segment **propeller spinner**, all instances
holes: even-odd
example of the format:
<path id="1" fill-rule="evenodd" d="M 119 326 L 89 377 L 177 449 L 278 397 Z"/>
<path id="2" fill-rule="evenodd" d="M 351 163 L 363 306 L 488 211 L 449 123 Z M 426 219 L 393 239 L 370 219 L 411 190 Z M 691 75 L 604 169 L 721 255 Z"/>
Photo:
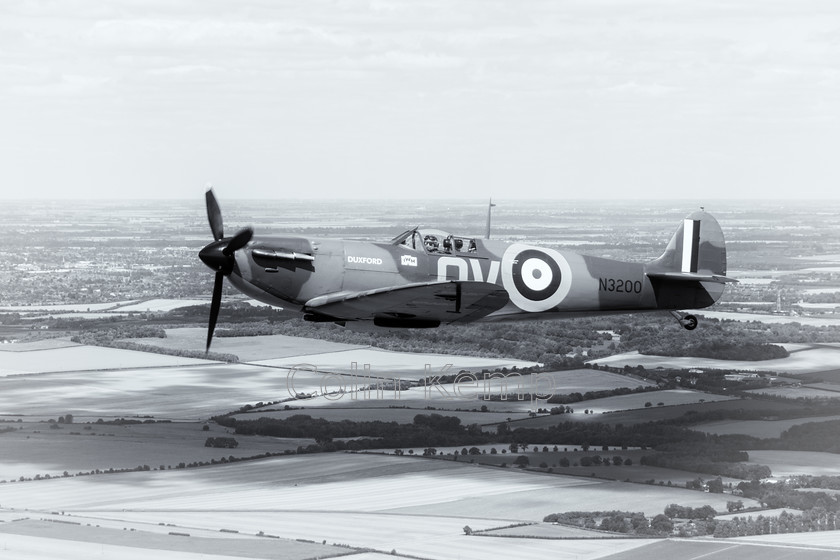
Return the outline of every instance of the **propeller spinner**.
<path id="1" fill-rule="evenodd" d="M 212 189 L 206 191 L 206 204 L 209 223 L 215 241 L 209 244 L 199 252 L 200 259 L 210 268 L 216 271 L 212 297 L 206 345 L 206 351 L 209 351 L 220 308 L 224 277 L 232 273 L 235 263 L 234 252 L 246 246 L 253 236 L 253 231 L 250 227 L 242 229 L 231 238 L 224 238 L 223 222 L 221 212 Z"/>

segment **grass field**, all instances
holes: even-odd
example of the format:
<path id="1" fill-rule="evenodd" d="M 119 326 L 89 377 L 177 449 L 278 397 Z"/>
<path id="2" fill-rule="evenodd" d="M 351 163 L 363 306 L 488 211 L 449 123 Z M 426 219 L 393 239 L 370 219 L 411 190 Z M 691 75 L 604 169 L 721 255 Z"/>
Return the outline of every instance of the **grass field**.
<path id="1" fill-rule="evenodd" d="M 791 353 L 787 358 L 770 360 L 754 361 L 720 360 L 701 358 L 651 356 L 640 354 L 636 352 L 630 352 L 593 360 L 599 364 L 620 367 L 627 365 L 634 367 L 640 365 L 647 369 L 654 369 L 661 367 L 672 369 L 688 369 L 692 368 L 709 369 L 720 369 L 744 371 L 770 371 L 793 374 L 806 374 L 831 369 L 836 369 L 836 365 L 840 360 L 840 348 L 832 345 L 816 345 L 812 348 Z M 840 324 L 840 320 L 835 320 L 835 324 Z"/>
<path id="2" fill-rule="evenodd" d="M 424 408 L 389 408 L 380 406 L 376 407 L 341 407 L 342 402 L 333 407 L 317 407 L 289 410 L 279 410 L 268 412 L 258 410 L 245 414 L 239 414 L 235 416 L 238 420 L 253 420 L 261 417 L 284 418 L 301 414 L 336 422 L 341 420 L 396 422 L 404 424 L 411 424 L 415 416 L 419 414 L 428 414 L 432 412 L 447 416 L 456 416 L 460 418 L 462 425 L 477 424 L 481 425 L 488 424 L 494 425 L 510 418 L 512 413 L 508 412 L 481 412 L 446 410 L 438 409 L 431 411 Z M 526 417 L 523 413 L 518 413 L 517 417 Z"/>
<path id="3" fill-rule="evenodd" d="M 302 356 L 361 348 L 366 347 L 319 340 L 281 335 L 270 336 L 236 337 L 216 337 L 213 341 L 212 348 L 214 352 L 236 354 L 242 361 L 252 361 L 295 356 Z M 127 340 L 143 344 L 149 344 L 165 348 L 204 351 L 207 333 L 204 328 L 178 328 L 166 330 L 167 338 L 157 338 L 127 339 Z"/>
<path id="4" fill-rule="evenodd" d="M 645 421 L 650 416 L 652 420 L 658 413 L 649 411 L 653 409 L 675 409 L 688 404 L 698 404 L 704 400 L 704 405 L 723 401 L 734 400 L 734 398 L 683 389 L 674 389 L 644 393 L 624 395 L 599 399 L 595 399 L 569 404 L 575 410 L 573 414 L 539 416 L 535 418 L 527 418 L 516 422 L 513 427 L 527 427 L 532 428 L 550 426 L 565 420 L 579 420 L 583 419 L 591 421 L 613 422 L 625 411 L 638 411 L 640 417 L 639 421 Z M 672 414 L 681 415 L 685 413 L 671 410 Z M 585 410 L 590 410 L 590 414 L 585 414 Z M 652 405 L 646 408 L 647 403 Z"/>
<path id="5" fill-rule="evenodd" d="M 700 316 L 723 320 L 731 320 L 745 322 L 749 322 L 754 321 L 758 323 L 771 324 L 783 324 L 798 323 L 803 325 L 816 326 L 831 326 L 840 325 L 840 319 L 829 317 L 809 317 L 786 315 L 775 315 L 751 313 L 742 313 L 704 310 Z"/>
<path id="6" fill-rule="evenodd" d="M 732 400 L 730 397 L 685 389 L 673 389 L 646 393 L 630 394 L 585 401 L 572 405 L 577 413 L 582 408 L 587 408 L 595 414 L 625 410 L 639 409 L 646 408 L 645 404 L 649 403 L 653 406 L 671 406 L 703 402 L 710 402 Z"/>
<path id="7" fill-rule="evenodd" d="M 314 366 L 320 371 L 334 372 L 346 374 L 353 374 L 364 371 L 365 365 L 370 365 L 370 376 L 393 379 L 417 380 L 430 375 L 455 374 L 462 370 L 467 370 L 480 375 L 483 369 L 493 370 L 498 368 L 525 367 L 534 365 L 534 362 L 525 362 L 518 360 L 510 360 L 452 355 L 395 352 L 373 348 L 354 348 L 343 351 L 333 351 L 317 354 L 296 355 L 292 357 L 254 361 L 258 365 L 268 365 L 274 367 L 293 367 L 302 364 L 309 364 Z"/>
<path id="8" fill-rule="evenodd" d="M 5 346 L 0 346 L 0 377 L 14 375 L 42 373 L 108 370 L 134 368 L 168 367 L 192 365 L 212 362 L 204 360 L 101 347 L 74 345 L 26 352 L 22 351 L 2 352 Z"/>
<path id="9" fill-rule="evenodd" d="M 121 301 L 123 302 L 100 303 L 76 304 L 38 305 L 27 306 L 0 306 L 0 312 L 14 313 L 20 313 L 43 312 L 47 313 L 76 312 L 95 312 L 115 309 L 121 306 L 131 305 L 137 302 L 133 301 Z"/>
<path id="10" fill-rule="evenodd" d="M 590 391 L 608 390 L 626 387 L 631 388 L 654 386 L 653 383 L 633 377 L 586 368 L 572 370 L 542 373 L 540 377 L 550 377 L 557 394 L 566 394 L 576 392 L 584 393 Z"/>
<path id="11" fill-rule="evenodd" d="M 485 535 L 512 537 L 532 537 L 550 539 L 577 539 L 600 538 L 615 538 L 620 535 L 597 531 L 593 531 L 556 524 L 546 523 L 538 523 L 522 526 L 498 529 L 486 532 Z"/>
<path id="12" fill-rule="evenodd" d="M 259 533 L 337 543 L 430 558 L 500 559 L 514 557 L 596 558 L 645 544 L 649 541 L 603 540 L 567 541 L 560 554 L 555 542 L 541 539 L 505 540 L 502 549 L 496 539 L 465 537 L 462 528 L 487 529 L 526 520 L 535 521 L 552 512 L 574 509 L 627 509 L 659 514 L 669 503 L 697 506 L 708 504 L 723 511 L 727 497 L 673 488 L 604 481 L 586 478 L 528 473 L 512 469 L 486 468 L 446 461 L 372 455 L 326 454 L 311 456 L 293 456 L 210 468 L 120 474 L 0 484 L 0 502 L 6 510 L 63 511 L 65 520 L 119 527 L 158 528 L 162 522 L 169 531 L 206 531 L 235 530 L 248 535 Z"/>
<path id="13" fill-rule="evenodd" d="M 51 338 L 25 342 L 21 342 L 5 344 L 0 345 L 0 357 L 6 356 L 1 352 L 27 352 L 52 349 L 65 348 L 79 346 L 79 344 L 70 341 L 69 338 Z"/>
<path id="14" fill-rule="evenodd" d="M 645 484 L 667 485 L 683 487 L 687 481 L 691 481 L 698 478 L 709 479 L 710 475 L 703 473 L 641 465 L 640 458 L 650 452 L 645 450 L 612 448 L 606 452 L 599 447 L 583 451 L 581 446 L 569 445 L 558 445 L 558 451 L 553 451 L 554 444 L 548 445 L 549 451 L 542 451 L 544 445 L 529 443 L 528 450 L 513 453 L 507 448 L 509 443 L 494 443 L 475 446 L 488 452 L 477 456 L 471 455 L 459 455 L 458 460 L 467 463 L 473 462 L 484 465 L 502 466 L 515 469 L 514 461 L 522 454 L 529 459 L 529 467 L 542 473 L 541 463 L 552 469 L 552 474 Z M 610 462 L 615 456 L 633 461 L 631 465 L 605 465 L 579 466 L 581 458 L 594 456 L 595 454 Z M 451 454 L 455 451 L 462 451 L 462 447 L 448 448 L 439 448 L 435 449 L 451 459 Z M 724 483 L 737 484 L 741 480 L 723 478 Z M 562 458 L 568 459 L 570 466 L 564 467 L 559 464 Z M 422 455 L 423 449 L 413 449 L 415 455 Z M 541 451 L 532 451 L 536 445 Z M 497 450 L 496 454 L 490 453 L 493 448 Z M 405 454 L 410 450 L 404 449 Z"/>
<path id="15" fill-rule="evenodd" d="M 827 390 L 818 387 L 803 386 L 799 387 L 771 387 L 751 390 L 747 392 L 762 395 L 778 396 L 792 399 L 797 398 L 811 399 L 815 398 L 824 399 L 836 399 L 840 398 L 840 392 Z"/>
<path id="16" fill-rule="evenodd" d="M 495 378 L 485 379 L 479 370 L 474 370 L 475 382 L 465 378 L 457 384 L 449 384 L 412 387 L 395 393 L 392 389 L 376 392 L 322 396 L 293 404 L 310 408 L 323 407 L 349 409 L 368 408 L 374 410 L 391 407 L 403 407 L 420 411 L 432 406 L 437 413 L 479 410 L 484 405 L 490 412 L 502 414 L 499 420 L 523 418 L 531 411 L 541 408 L 552 408 L 546 399 L 552 395 L 630 387 L 649 386 L 646 382 L 627 376 L 587 369 L 578 369 L 519 376 L 509 372 L 503 380 Z M 344 380 L 348 384 L 355 381 L 357 387 L 370 383 L 358 373 Z M 497 396 L 502 394 L 519 395 L 523 398 L 512 397 L 505 400 L 486 400 L 487 397 Z M 470 422 L 488 423 L 487 418 L 471 417 Z M 372 413 L 352 412 L 354 418 L 363 417 Z M 333 389 L 338 388 L 342 380 L 338 379 L 332 383 Z M 533 391 L 540 397 L 532 401 L 530 396 Z M 307 374 L 300 371 L 296 376 Z M 672 394 L 668 399 L 676 400 Z"/>
<path id="17" fill-rule="evenodd" d="M 144 465 L 157 470 L 160 466 L 175 468 L 180 463 L 204 462 L 230 457 L 250 457 L 267 453 L 281 453 L 314 443 L 312 439 L 293 439 L 253 436 L 235 436 L 226 429 L 211 422 L 207 431 L 202 430 L 203 423 L 169 423 L 122 425 L 92 424 L 88 429 L 79 424 L 60 424 L 61 429 L 50 429 L 47 423 L 26 422 L 19 424 L 0 424 L 0 428 L 7 426 L 20 427 L 18 431 L 0 434 L 0 444 L 3 450 L 3 458 L 0 462 L 0 480 L 15 480 L 22 476 L 32 478 L 36 475 L 61 476 L 65 470 L 72 474 L 96 470 L 129 469 Z M 207 437 L 235 437 L 239 445 L 234 449 L 204 447 Z"/>
<path id="18" fill-rule="evenodd" d="M 696 539 L 673 539 L 661 540 L 611 556 L 608 560 L 650 560 L 651 558 L 705 560 L 835 560 L 840 552 L 835 531 L 822 533 L 805 533 L 798 535 L 767 535 L 759 537 L 746 537 L 734 539 L 716 540 L 706 538 Z"/>
<path id="19" fill-rule="evenodd" d="M 697 412 L 724 410 L 759 410 L 770 415 L 783 411 L 795 410 L 800 406 L 793 402 L 785 402 L 781 401 L 769 402 L 752 399 L 736 399 L 699 402 L 699 397 L 696 403 L 668 406 L 655 406 L 660 401 L 654 398 L 659 392 L 649 393 L 649 399 L 653 406 L 628 410 L 623 410 L 602 414 L 592 414 L 588 415 L 580 414 L 586 403 L 578 403 L 575 407 L 575 413 L 569 419 L 586 422 L 602 422 L 612 424 L 622 424 L 629 425 L 682 417 Z M 551 424 L 556 417 L 540 416 L 536 418 L 528 418 L 515 422 L 514 427 L 537 427 Z"/>
<path id="20" fill-rule="evenodd" d="M 236 409 L 245 404 L 289 398 L 285 371 L 238 364 L 209 363 L 205 365 L 181 367 L 93 371 L 0 377 L 0 414 L 17 415 L 39 418 L 51 418 L 70 413 L 82 420 L 103 417 L 146 415 L 177 420 L 196 420 Z"/>
<path id="21" fill-rule="evenodd" d="M 152 299 L 149 300 L 121 305 L 117 309 L 123 312 L 157 312 L 166 312 L 183 307 L 202 305 L 208 305 L 210 300 L 198 299 Z"/>
<path id="22" fill-rule="evenodd" d="M 132 527 L 128 532 L 125 527 L 111 527 L 84 525 L 70 525 L 60 516 L 50 516 L 43 520 L 28 519 L 0 525 L 0 542 L 4 547 L 4 556 L 16 560 L 25 560 L 37 558 L 53 558 L 86 560 L 95 556 L 123 559 L 142 558 L 147 559 L 153 550 L 167 558 L 190 560 L 202 558 L 211 558 L 215 560 L 240 559 L 245 556 L 252 558 L 281 558 L 285 560 L 296 560 L 346 554 L 348 549 L 313 543 L 306 543 L 290 539 L 280 541 L 258 537 L 254 535 L 236 535 L 190 529 L 189 533 L 171 534 L 171 528 Z M 282 553 L 278 555 L 278 548 L 282 548 Z"/>
<path id="23" fill-rule="evenodd" d="M 823 475 L 830 476 L 840 476 L 840 455 L 831 453 L 796 451 L 766 450 L 748 450 L 750 462 L 769 466 L 774 477 L 780 478 L 795 475 L 807 474 L 817 476 Z"/>
<path id="24" fill-rule="evenodd" d="M 772 421 L 768 420 L 727 420 L 694 425 L 693 429 L 707 433 L 720 435 L 737 434 L 742 434 L 760 438 L 778 438 L 786 430 L 795 425 L 812 422 L 819 422 L 840 419 L 840 416 L 830 416 L 828 417 L 814 417 Z"/>

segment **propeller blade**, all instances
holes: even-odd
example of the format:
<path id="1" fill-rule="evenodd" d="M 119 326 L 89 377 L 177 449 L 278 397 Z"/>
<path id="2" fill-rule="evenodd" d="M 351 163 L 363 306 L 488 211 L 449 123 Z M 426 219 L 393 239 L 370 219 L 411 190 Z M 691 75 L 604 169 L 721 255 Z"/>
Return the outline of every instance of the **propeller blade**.
<path id="1" fill-rule="evenodd" d="M 225 256 L 231 256 L 235 251 L 240 249 L 246 245 L 251 239 L 253 235 L 253 230 L 249 226 L 239 231 L 228 243 L 226 247 L 222 251 Z"/>
<path id="2" fill-rule="evenodd" d="M 215 279 L 214 288 L 212 297 L 208 329 L 206 345 L 206 352 L 210 352 L 209 351 L 220 308 L 224 277 L 224 272 L 216 272 Z"/>
<path id="3" fill-rule="evenodd" d="M 224 237 L 223 222 L 220 208 L 213 192 L 211 188 L 206 191 L 206 203 L 207 213 L 211 231 L 214 237 L 214 240 L 218 241 Z"/>

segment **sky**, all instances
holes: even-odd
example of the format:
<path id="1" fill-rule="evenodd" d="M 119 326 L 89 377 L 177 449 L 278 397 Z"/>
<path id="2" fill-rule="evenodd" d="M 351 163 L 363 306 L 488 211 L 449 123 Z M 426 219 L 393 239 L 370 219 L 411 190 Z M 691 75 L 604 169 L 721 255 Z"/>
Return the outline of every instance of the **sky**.
<path id="1" fill-rule="evenodd" d="M 2 0 L 0 10 L 0 198 L 200 198 L 209 182 L 221 198 L 356 198 L 519 199 L 838 198 L 840 178 L 840 6 L 835 0 L 680 1 L 666 0 L 304 0 Z"/>

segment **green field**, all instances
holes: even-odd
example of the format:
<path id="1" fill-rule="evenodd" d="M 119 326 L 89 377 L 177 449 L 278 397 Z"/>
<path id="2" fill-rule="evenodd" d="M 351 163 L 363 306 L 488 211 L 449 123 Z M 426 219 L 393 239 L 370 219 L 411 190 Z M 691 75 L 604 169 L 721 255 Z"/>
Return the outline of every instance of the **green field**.
<path id="1" fill-rule="evenodd" d="M 314 354 L 363 348 L 364 346 L 353 345 L 279 335 L 270 336 L 236 337 L 215 337 L 212 346 L 214 352 L 233 354 L 238 356 L 242 362 Z M 149 338 L 125 339 L 131 342 L 152 345 L 170 349 L 204 351 L 206 342 L 207 332 L 205 328 L 178 328 L 174 329 L 166 329 L 166 338 Z"/>
<path id="2" fill-rule="evenodd" d="M 253 420 L 261 417 L 278 418 L 287 418 L 291 416 L 302 414 L 331 421 L 349 420 L 354 421 L 369 421 L 396 422 L 406 424 L 412 423 L 415 416 L 419 414 L 428 414 L 432 412 L 443 415 L 460 417 L 462 425 L 476 424 L 483 425 L 487 424 L 494 425 L 500 422 L 505 422 L 514 413 L 506 412 L 479 412 L 436 409 L 434 412 L 424 408 L 392 408 L 380 406 L 374 407 L 341 407 L 339 402 L 335 407 L 318 407 L 295 409 L 291 410 L 253 411 L 246 414 L 239 414 L 234 417 L 238 420 Z M 523 418 L 527 416 L 517 412 L 517 417 Z"/>
<path id="3" fill-rule="evenodd" d="M 15 480 L 21 477 L 32 478 L 38 475 L 62 476 L 64 470 L 72 474 L 96 470 L 131 469 L 145 465 L 157 470 L 160 466 L 175 468 L 179 463 L 206 462 L 231 457 L 250 457 L 270 453 L 281 453 L 314 443 L 312 439 L 294 439 L 253 436 L 245 437 L 235 436 L 228 430 L 213 423 L 208 424 L 208 431 L 202 429 L 204 423 L 191 423 L 187 422 L 121 425 L 95 424 L 84 426 L 80 424 L 59 424 L 60 429 L 51 429 L 46 422 L 23 422 L 25 423 L 0 424 L 0 428 L 11 426 L 20 430 L 0 434 L 4 458 L 0 462 L 0 480 Z M 239 445 L 234 449 L 204 447 L 207 437 L 235 437 Z"/>
<path id="4" fill-rule="evenodd" d="M 760 371 L 769 371 L 795 375 L 812 373 L 836 368 L 836 364 L 840 361 L 840 347 L 828 344 L 819 344 L 806 349 L 792 352 L 788 358 L 756 361 L 722 360 L 688 357 L 669 357 L 642 355 L 635 351 L 611 356 L 590 361 L 595 363 L 617 367 L 632 366 L 630 367 L 642 366 L 646 369 L 653 370 L 659 367 L 670 369 L 686 369 L 697 368 L 707 370 Z"/>
<path id="5" fill-rule="evenodd" d="M 18 351 L 0 352 L 0 377 L 27 374 L 105 370 L 135 368 L 153 368 L 207 364 L 214 363 L 207 360 L 186 358 L 111 348 L 76 345 L 50 344 L 48 348 L 43 348 L 44 344 L 38 345 L 38 349 L 30 351 L 19 351 L 20 344 L 10 345 L 18 348 Z M 1 351 L 6 346 L 0 346 Z"/>
<path id="6" fill-rule="evenodd" d="M 750 462 L 769 466 L 775 478 L 806 474 L 817 476 L 837 476 L 840 471 L 840 454 L 800 451 L 766 450 L 748 450 Z"/>
<path id="7" fill-rule="evenodd" d="M 795 425 L 812 422 L 819 422 L 840 419 L 840 416 L 830 416 L 828 417 L 811 417 L 782 420 L 728 420 L 699 424 L 692 426 L 693 429 L 707 433 L 723 435 L 732 434 L 742 434 L 760 438 L 778 438 L 786 430 Z"/>
<path id="8" fill-rule="evenodd" d="M 387 550 L 427 558 L 498 558 L 527 555 L 529 550 L 544 558 L 557 544 L 539 539 L 508 540 L 502 550 L 495 539 L 466 539 L 461 528 L 468 525 L 477 531 L 524 521 L 539 521 L 548 513 L 584 507 L 595 510 L 619 509 L 660 513 L 670 502 L 698 507 L 707 504 L 724 511 L 727 496 L 680 489 L 520 471 L 417 458 L 335 453 L 281 458 L 207 468 L 93 476 L 0 485 L 0 502 L 6 508 L 64 512 L 64 521 L 107 520 L 112 525 L 150 531 L 164 524 L 168 530 L 182 532 L 233 530 L 251 536 L 260 531 L 283 538 L 299 538 Z M 593 558 L 607 550 L 624 550 L 623 540 L 588 540 L 567 542 L 567 549 Z M 627 546 L 641 546 L 645 541 L 630 541 Z"/>

